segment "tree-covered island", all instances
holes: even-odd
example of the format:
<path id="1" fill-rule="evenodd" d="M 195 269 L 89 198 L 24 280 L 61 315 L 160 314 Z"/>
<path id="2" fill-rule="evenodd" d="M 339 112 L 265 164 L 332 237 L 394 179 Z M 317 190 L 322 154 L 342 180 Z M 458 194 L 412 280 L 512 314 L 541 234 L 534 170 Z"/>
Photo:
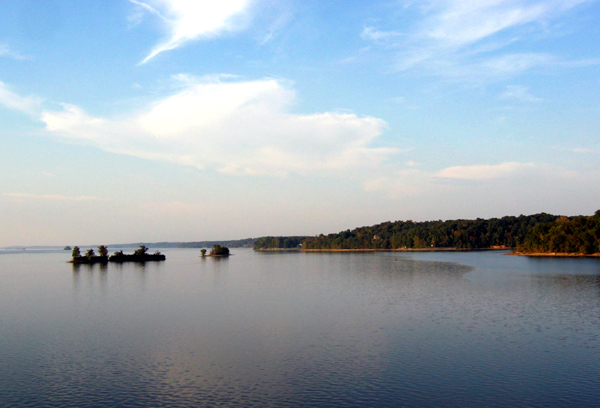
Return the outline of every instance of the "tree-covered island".
<path id="1" fill-rule="evenodd" d="M 144 244 L 132 254 L 124 254 L 122 250 L 116 252 L 109 257 L 107 247 L 103 245 L 98 247 L 98 255 L 96 255 L 93 249 L 88 249 L 84 255 L 81 255 L 79 247 L 75 246 L 72 252 L 72 258 L 71 263 L 79 263 L 89 264 L 115 262 L 119 263 L 128 262 L 143 262 L 162 261 L 166 260 L 166 256 L 157 251 L 152 254 L 148 254 L 148 248 Z"/>
<path id="2" fill-rule="evenodd" d="M 225 246 L 220 246 L 222 245 L 215 244 L 208 255 L 206 255 L 207 250 L 202 248 L 201 252 L 201 256 L 204 257 L 226 257 L 230 255 L 230 249 Z"/>
<path id="3" fill-rule="evenodd" d="M 502 249 L 513 249 L 516 254 L 531 255 L 553 255 L 590 256 L 597 253 L 600 257 L 600 210 L 592 216 L 565 217 L 543 213 L 532 215 L 511 216 L 487 219 L 414 222 L 410 220 L 387 222 L 373 226 L 361 227 L 332 234 L 309 237 L 264 237 L 256 240 L 254 250 L 286 250 L 292 248 L 305 251 L 387 251 L 424 251 Z"/>
<path id="4" fill-rule="evenodd" d="M 98 247 L 98 256 L 93 249 L 89 249 L 82 255 L 79 246 L 74 246 L 72 250 L 72 258 L 69 262 L 73 263 L 82 264 L 109 263 L 108 251 L 106 246 L 102 245 Z"/>

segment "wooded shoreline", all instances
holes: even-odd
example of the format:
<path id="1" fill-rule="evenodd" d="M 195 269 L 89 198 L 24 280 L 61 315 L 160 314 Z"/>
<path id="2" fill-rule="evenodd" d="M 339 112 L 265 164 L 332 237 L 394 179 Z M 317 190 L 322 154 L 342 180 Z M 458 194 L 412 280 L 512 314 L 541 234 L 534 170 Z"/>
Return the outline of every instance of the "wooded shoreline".
<path id="1" fill-rule="evenodd" d="M 499 218 L 467 220 L 463 219 L 415 222 L 411 220 L 403 221 L 390 221 L 371 226 L 360 227 L 326 235 L 300 236 L 263 237 L 256 240 L 254 246 L 255 250 L 293 250 L 323 252 L 375 252 L 379 251 L 416 252 L 491 250 L 510 249 L 519 255 L 570 257 L 581 255 L 597 256 L 600 251 L 600 209 L 591 216 L 560 216 L 543 213 L 530 215 L 510 216 Z"/>
<path id="2" fill-rule="evenodd" d="M 460 252 L 483 251 L 492 251 L 511 250 L 514 248 L 441 248 L 409 248 L 387 249 L 362 248 L 352 249 L 313 249 L 291 248 L 255 248 L 254 251 L 265 252 Z"/>
<path id="3" fill-rule="evenodd" d="M 505 254 L 507 255 L 535 257 L 548 257 L 571 258 L 585 258 L 583 257 L 592 258 L 600 258 L 600 253 L 587 254 L 577 253 L 542 253 L 544 252 L 534 253 L 513 252 Z"/>
<path id="4" fill-rule="evenodd" d="M 313 249 L 291 248 L 264 248 L 260 249 L 256 248 L 253 250 L 260 252 L 335 252 L 350 253 L 355 252 L 470 252 L 493 251 L 513 251 L 504 255 L 509 255 L 535 257 L 548 257 L 571 258 L 580 258 L 584 257 L 595 258 L 600 258 L 600 253 L 589 254 L 573 253 L 527 253 L 514 251 L 515 248 L 429 248 L 411 248 L 389 249 Z"/>

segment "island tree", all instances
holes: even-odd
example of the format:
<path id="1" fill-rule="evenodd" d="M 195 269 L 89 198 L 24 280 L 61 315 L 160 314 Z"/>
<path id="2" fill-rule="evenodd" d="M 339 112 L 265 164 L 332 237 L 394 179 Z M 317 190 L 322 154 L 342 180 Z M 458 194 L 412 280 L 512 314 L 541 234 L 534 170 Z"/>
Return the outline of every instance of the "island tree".
<path id="1" fill-rule="evenodd" d="M 140 248 L 135 251 L 134 250 L 134 255 L 138 256 L 142 256 L 147 255 L 148 248 L 144 245 L 141 245 Z"/>
<path id="2" fill-rule="evenodd" d="M 213 247 L 210 254 L 212 256 L 228 256 L 229 254 L 229 248 L 228 248 L 224 246 L 217 245 L 213 245 Z"/>
<path id="3" fill-rule="evenodd" d="M 108 256 L 108 250 L 106 246 L 104 245 L 102 245 L 98 247 L 98 252 L 100 256 L 104 257 Z"/>

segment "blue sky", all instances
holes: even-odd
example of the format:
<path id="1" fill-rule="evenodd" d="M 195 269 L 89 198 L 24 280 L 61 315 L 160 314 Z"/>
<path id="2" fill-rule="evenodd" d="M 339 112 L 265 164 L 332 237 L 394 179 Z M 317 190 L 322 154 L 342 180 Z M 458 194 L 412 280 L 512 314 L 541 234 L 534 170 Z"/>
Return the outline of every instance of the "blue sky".
<path id="1" fill-rule="evenodd" d="M 93 3 L 70 0 L 3 0 L 0 7 L 0 245 L 65 245 L 146 241 L 184 241 L 327 233 L 390 220 L 420 220 L 487 217 L 545 212 L 570 215 L 594 213 L 600 206 L 600 6 L 595 0 L 528 0 L 334 1 L 223 0 L 218 3 L 198 0 L 113 0 Z"/>

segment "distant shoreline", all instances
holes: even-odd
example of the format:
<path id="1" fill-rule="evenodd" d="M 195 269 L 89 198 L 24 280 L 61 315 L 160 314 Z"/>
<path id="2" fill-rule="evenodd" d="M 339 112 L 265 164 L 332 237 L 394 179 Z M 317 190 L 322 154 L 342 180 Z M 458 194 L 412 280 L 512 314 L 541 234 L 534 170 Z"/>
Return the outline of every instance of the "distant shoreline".
<path id="1" fill-rule="evenodd" d="M 516 252 L 512 252 L 506 255 L 524 256 L 533 257 L 545 257 L 568 258 L 584 258 L 582 257 L 591 258 L 600 258 L 600 253 L 589 254 L 573 253 L 558 253 L 554 252 L 548 253 L 530 253 Z"/>
<path id="2" fill-rule="evenodd" d="M 371 249 L 367 248 L 359 249 L 313 249 L 291 248 L 264 248 L 254 249 L 255 251 L 264 252 L 460 252 L 483 251 L 491 251 L 512 250 L 513 248 L 502 247 L 504 248 L 492 247 L 494 248 L 409 248 L 387 249 Z"/>
<path id="3" fill-rule="evenodd" d="M 254 249 L 255 251 L 264 252 L 339 252 L 343 253 L 352 252 L 463 252 L 486 251 L 511 251 L 515 248 L 503 247 L 481 248 L 454 248 L 410 248 L 388 249 L 370 249 L 366 248 L 358 249 L 313 249 L 291 248 L 272 248 Z M 535 253 L 509 252 L 504 255 L 510 255 L 534 257 L 576 258 L 600 258 L 600 253 L 589 254 L 571 253 Z"/>

